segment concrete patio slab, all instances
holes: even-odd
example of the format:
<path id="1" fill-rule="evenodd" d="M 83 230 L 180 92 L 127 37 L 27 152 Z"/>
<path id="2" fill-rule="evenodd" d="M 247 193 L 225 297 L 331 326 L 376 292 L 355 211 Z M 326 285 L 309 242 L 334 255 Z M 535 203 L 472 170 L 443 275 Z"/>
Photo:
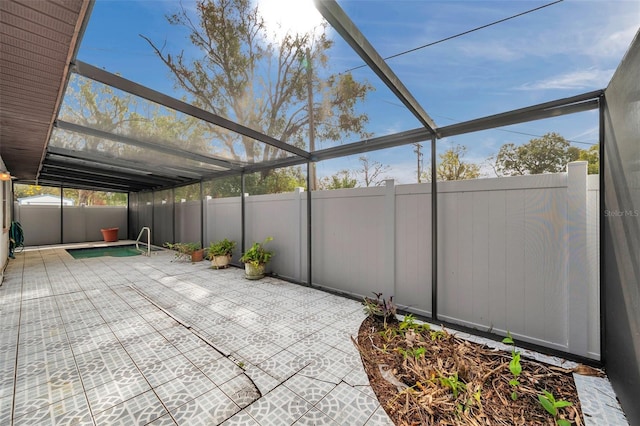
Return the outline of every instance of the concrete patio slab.
<path id="1" fill-rule="evenodd" d="M 172 252 L 158 251 L 150 256 L 73 259 L 63 247 L 27 249 L 9 263 L 0 292 L 1 341 L 0 424 L 94 424 L 99 425 L 128 424 L 180 425 L 243 424 L 270 425 L 337 424 L 392 425 L 374 397 L 357 351 L 350 342 L 365 315 L 359 302 L 269 277 L 256 282 L 245 280 L 241 269 L 211 270 L 208 262 L 195 263 L 175 261 Z"/>
<path id="2" fill-rule="evenodd" d="M 212 425 L 393 425 L 370 387 L 357 350 L 351 342 L 365 316 L 360 302 L 270 277 L 257 281 L 245 280 L 241 269 L 212 270 L 207 262 L 174 261 L 173 252 L 159 251 L 147 256 L 73 259 L 62 246 L 27 249 L 9 263 L 0 292 L 0 424 L 31 425 Z M 606 379 L 576 377 L 586 424 L 626 425 L 624 416 Z M 568 367 L 564 361 L 529 352 L 525 355 Z M 456 333 L 479 343 L 497 344 L 475 336 Z"/>

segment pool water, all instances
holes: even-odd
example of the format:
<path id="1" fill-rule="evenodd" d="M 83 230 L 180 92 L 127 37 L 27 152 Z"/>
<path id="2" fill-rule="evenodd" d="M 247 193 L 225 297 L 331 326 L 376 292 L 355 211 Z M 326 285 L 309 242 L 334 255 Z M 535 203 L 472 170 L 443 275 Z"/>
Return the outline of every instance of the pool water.
<path id="1" fill-rule="evenodd" d="M 113 246 L 97 247 L 73 249 L 68 249 L 66 250 L 73 258 L 78 259 L 90 258 L 107 256 L 116 257 L 123 257 L 136 256 L 141 254 L 141 251 L 136 249 L 135 245 L 122 245 L 120 246 Z M 140 249 L 146 251 L 146 245 L 140 245 Z M 150 251 L 156 251 L 160 249 L 152 247 Z"/>

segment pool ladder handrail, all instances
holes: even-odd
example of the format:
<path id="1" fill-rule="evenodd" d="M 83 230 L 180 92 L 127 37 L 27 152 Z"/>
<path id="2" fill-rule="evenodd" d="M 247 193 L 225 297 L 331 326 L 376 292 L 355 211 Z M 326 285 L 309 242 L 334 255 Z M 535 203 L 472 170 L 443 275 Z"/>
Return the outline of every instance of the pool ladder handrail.
<path id="1" fill-rule="evenodd" d="M 136 243 L 136 249 L 142 252 L 142 254 L 145 254 L 144 251 L 139 248 L 139 244 L 143 234 L 146 229 L 147 233 L 147 251 L 146 255 L 150 258 L 150 228 L 145 226 L 141 230 L 137 238 Z"/>

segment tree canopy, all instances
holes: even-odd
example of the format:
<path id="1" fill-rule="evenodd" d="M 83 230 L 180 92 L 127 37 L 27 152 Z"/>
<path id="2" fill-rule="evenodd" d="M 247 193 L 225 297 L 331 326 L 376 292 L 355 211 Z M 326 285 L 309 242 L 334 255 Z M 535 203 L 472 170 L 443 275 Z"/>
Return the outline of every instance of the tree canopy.
<path id="1" fill-rule="evenodd" d="M 570 149 L 570 144 L 565 138 L 554 132 L 546 134 L 539 138 L 531 139 L 528 143 L 518 146 L 512 143 L 508 143 L 502 146 L 496 158 L 495 165 L 496 170 L 499 174 L 507 176 L 516 175 L 551 173 L 556 173 L 564 171 L 568 162 L 576 158 L 576 152 Z"/>
<path id="2" fill-rule="evenodd" d="M 63 197 L 73 200 L 75 205 L 99 206 L 99 205 L 118 206 L 127 206 L 127 193 L 95 191 L 78 189 L 65 188 L 63 191 Z M 60 187 L 55 187 L 26 184 L 14 184 L 14 198 L 17 199 L 40 195 L 53 195 L 60 198 Z"/>
<path id="3" fill-rule="evenodd" d="M 477 179 L 480 175 L 480 166 L 476 164 L 465 161 L 463 159 L 467 151 L 467 147 L 460 145 L 455 145 L 439 155 L 440 161 L 438 162 L 436 171 L 438 180 L 447 181 L 456 180 Z"/>
<path id="4" fill-rule="evenodd" d="M 439 159 L 436 168 L 436 173 L 438 181 L 445 181 L 475 179 L 480 176 L 480 165 L 470 162 L 464 160 L 464 156 L 466 155 L 467 149 L 464 145 L 456 145 L 450 147 L 444 152 L 438 155 Z M 428 170 L 422 173 L 421 178 L 426 182 L 431 182 L 431 166 Z"/>
<path id="5" fill-rule="evenodd" d="M 319 187 L 322 190 L 340 189 L 347 188 L 355 188 L 357 185 L 357 179 L 353 175 L 351 171 L 345 169 L 338 172 L 330 176 L 327 176 L 321 179 Z"/>
<path id="6" fill-rule="evenodd" d="M 578 156 L 578 160 L 583 161 L 588 161 L 588 174 L 599 174 L 599 145 L 593 145 L 587 150 L 580 150 Z"/>
<path id="7" fill-rule="evenodd" d="M 565 171 L 568 163 L 574 161 L 583 160 L 589 163 L 588 170 L 589 174 L 597 174 L 599 170 L 599 158 L 598 145 L 591 146 L 587 151 L 571 145 L 566 139 L 557 133 L 551 132 L 539 138 L 531 139 L 528 143 L 518 146 L 510 142 L 502 146 L 495 160 L 495 168 L 497 173 L 504 176 L 549 173 L 557 173 Z"/>
<path id="8" fill-rule="evenodd" d="M 255 1 L 249 0 L 198 0 L 194 13 L 182 5 L 179 11 L 166 17 L 170 24 L 184 27 L 197 51 L 166 52 L 152 40 L 145 37 L 159 58 L 165 63 L 178 86 L 186 92 L 189 101 L 195 105 L 290 144 L 307 149 L 311 104 L 315 135 L 320 140 L 338 141 L 349 135 L 356 135 L 361 138 L 370 136 L 365 130 L 368 116 L 358 112 L 356 107 L 373 87 L 368 84 L 355 81 L 351 73 L 331 74 L 327 69 L 329 51 L 334 42 L 327 37 L 325 25 L 319 32 L 311 31 L 305 34 L 288 33 L 279 41 L 270 40 L 269 31 Z M 252 162 L 271 160 L 287 155 L 280 150 L 211 125 L 212 137 L 221 141 L 234 159 Z"/>
<path id="9" fill-rule="evenodd" d="M 257 173 L 253 173 L 245 175 L 245 191 L 251 195 L 256 195 L 273 193 L 290 192 L 294 191 L 298 187 L 306 188 L 306 179 L 301 167 L 289 167 L 269 171 L 267 174 Z M 205 195 L 209 195 L 215 198 L 236 197 L 241 195 L 241 176 L 231 176 L 216 179 L 209 181 L 203 183 Z"/>

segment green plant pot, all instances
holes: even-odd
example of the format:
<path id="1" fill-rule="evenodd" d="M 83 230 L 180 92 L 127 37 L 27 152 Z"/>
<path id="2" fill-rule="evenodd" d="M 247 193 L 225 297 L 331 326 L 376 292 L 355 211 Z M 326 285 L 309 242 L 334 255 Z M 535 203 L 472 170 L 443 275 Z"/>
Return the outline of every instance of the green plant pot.
<path id="1" fill-rule="evenodd" d="M 250 263 L 245 263 L 245 278 L 251 280 L 257 280 L 263 278 L 264 276 L 265 265 L 263 264 L 256 266 Z"/>

